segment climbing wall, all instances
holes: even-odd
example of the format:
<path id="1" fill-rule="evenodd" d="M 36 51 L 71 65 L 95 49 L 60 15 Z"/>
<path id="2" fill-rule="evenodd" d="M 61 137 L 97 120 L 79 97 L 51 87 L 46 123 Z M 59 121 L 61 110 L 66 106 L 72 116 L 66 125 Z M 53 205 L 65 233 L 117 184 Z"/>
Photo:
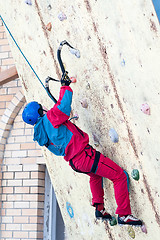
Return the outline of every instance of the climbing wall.
<path id="1" fill-rule="evenodd" d="M 94 210 L 91 204 L 91 194 L 89 188 L 88 176 L 75 173 L 61 157 L 54 156 L 45 149 L 43 150 L 47 165 L 66 226 L 67 239 L 102 239 L 123 239 L 134 238 L 142 240 L 152 239 L 156 240 L 160 239 L 160 173 L 160 139 L 159 135 L 160 129 L 159 119 L 160 99 L 160 86 L 159 82 L 160 76 L 160 36 L 159 23 L 151 0 L 146 1 L 142 0 L 137 1 L 103 0 L 99 1 L 79 0 L 70 1 L 38 0 L 27 1 L 17 0 L 8 0 L 0 4 L 0 14 L 16 40 L 16 45 L 9 34 L 8 35 L 19 75 L 21 79 L 27 101 L 37 100 L 48 108 L 53 107 L 53 102 L 48 96 L 35 74 L 36 73 L 44 85 L 46 76 L 51 76 L 55 78 L 60 78 L 61 74 L 56 55 L 59 43 L 65 39 L 80 51 L 81 56 L 79 59 L 70 54 L 66 46 L 62 51 L 62 57 L 70 77 L 76 77 L 77 81 L 72 87 L 74 92 L 72 108 L 73 115 L 78 114 L 79 118 L 75 123 L 90 135 L 90 144 L 112 159 L 127 171 L 130 177 L 130 197 L 133 214 L 145 221 L 148 233 L 144 235 L 139 228 L 133 229 L 117 226 L 111 227 L 108 223 L 95 221 Z M 116 207 L 112 182 L 104 179 L 105 205 L 108 211 L 114 215 Z M 60 83 L 51 83 L 51 90 L 53 95 L 58 98 Z M 135 176 L 133 170 L 137 169 L 140 177 L 134 180 Z M 34 71 L 29 65 L 33 67 Z"/>

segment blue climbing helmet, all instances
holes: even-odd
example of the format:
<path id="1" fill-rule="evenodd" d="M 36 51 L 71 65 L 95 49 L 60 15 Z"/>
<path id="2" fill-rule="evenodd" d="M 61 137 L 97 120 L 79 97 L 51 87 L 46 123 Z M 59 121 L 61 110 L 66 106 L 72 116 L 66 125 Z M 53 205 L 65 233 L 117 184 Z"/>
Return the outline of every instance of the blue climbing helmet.
<path id="1" fill-rule="evenodd" d="M 42 116 L 43 109 L 42 108 L 41 104 L 37 103 L 39 102 L 33 101 L 29 103 L 25 106 L 25 107 L 23 111 L 22 116 L 23 121 L 27 123 L 28 124 L 33 125 L 37 122 L 38 118 Z"/>

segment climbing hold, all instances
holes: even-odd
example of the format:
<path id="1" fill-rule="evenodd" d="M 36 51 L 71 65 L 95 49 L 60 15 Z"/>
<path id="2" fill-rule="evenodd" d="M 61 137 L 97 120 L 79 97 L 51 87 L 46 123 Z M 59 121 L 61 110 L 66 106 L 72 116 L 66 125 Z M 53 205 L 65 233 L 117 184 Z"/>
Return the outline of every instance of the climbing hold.
<path id="1" fill-rule="evenodd" d="M 70 77 L 70 79 L 72 83 L 76 83 L 76 81 L 77 81 L 75 77 Z"/>
<path id="2" fill-rule="evenodd" d="M 117 143 L 119 139 L 117 132 L 112 128 L 109 130 L 109 135 L 111 139 L 112 142 Z"/>
<path id="3" fill-rule="evenodd" d="M 146 103 L 145 103 L 141 105 L 141 111 L 146 114 L 149 115 L 150 115 L 150 108 L 148 104 Z"/>
<path id="4" fill-rule="evenodd" d="M 147 235 L 147 229 L 144 223 L 143 223 L 141 227 L 142 232 L 146 233 Z"/>
<path id="5" fill-rule="evenodd" d="M 66 206 L 68 214 L 69 214 L 70 218 L 73 218 L 74 216 L 74 212 L 72 207 L 70 203 L 68 202 L 66 202 Z"/>
<path id="6" fill-rule="evenodd" d="M 85 99 L 84 98 L 81 102 L 81 104 L 83 108 L 87 108 L 88 106 L 87 100 Z"/>
<path id="7" fill-rule="evenodd" d="M 99 146 L 99 142 L 94 142 L 95 147 L 98 147 Z"/>
<path id="8" fill-rule="evenodd" d="M 46 26 L 46 29 L 49 31 L 51 31 L 52 27 L 52 25 L 50 21 Z"/>
<path id="9" fill-rule="evenodd" d="M 32 1 L 30 0 L 25 0 L 25 3 L 29 5 L 32 5 Z"/>
<path id="10" fill-rule="evenodd" d="M 80 51 L 78 49 L 70 48 L 70 52 L 78 58 L 80 58 Z"/>
<path id="11" fill-rule="evenodd" d="M 109 222 L 111 226 L 117 225 L 117 221 L 115 217 L 112 217 L 112 218 Z"/>
<path id="12" fill-rule="evenodd" d="M 67 19 L 67 16 L 62 12 L 60 12 L 58 16 L 59 20 L 62 21 Z"/>
<path id="13" fill-rule="evenodd" d="M 71 120 L 73 119 L 78 120 L 79 117 L 77 113 L 73 116 L 73 117 L 68 120 Z"/>
<path id="14" fill-rule="evenodd" d="M 129 235 L 133 240 L 135 237 L 135 233 L 132 227 L 130 226 L 129 225 L 127 230 Z"/>
<path id="15" fill-rule="evenodd" d="M 86 88 L 88 91 L 90 89 L 90 85 L 91 84 L 87 83 Z"/>
<path id="16" fill-rule="evenodd" d="M 92 132 L 94 143 L 94 145 L 97 147 L 100 145 L 98 137 L 93 133 Z"/>
<path id="17" fill-rule="evenodd" d="M 50 4 L 47 6 L 48 10 L 51 10 L 52 8 L 52 6 Z"/>
<path id="18" fill-rule="evenodd" d="M 131 173 L 132 178 L 137 181 L 139 180 L 140 176 L 139 175 L 139 171 L 137 169 L 133 169 Z"/>
<path id="19" fill-rule="evenodd" d="M 75 120 L 78 120 L 79 118 L 79 116 L 77 112 L 74 116 Z"/>
<path id="20" fill-rule="evenodd" d="M 124 58 L 121 62 L 121 66 L 125 66 L 125 61 Z"/>

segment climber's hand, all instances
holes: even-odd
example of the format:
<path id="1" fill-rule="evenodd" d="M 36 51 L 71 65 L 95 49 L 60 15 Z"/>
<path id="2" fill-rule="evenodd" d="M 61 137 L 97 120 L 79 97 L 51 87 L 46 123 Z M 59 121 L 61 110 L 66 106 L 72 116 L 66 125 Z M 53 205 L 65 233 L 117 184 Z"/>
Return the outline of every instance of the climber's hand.
<path id="1" fill-rule="evenodd" d="M 62 76 L 61 81 L 61 85 L 64 86 L 69 86 L 71 82 L 71 81 L 68 75 L 68 72 L 65 72 Z"/>

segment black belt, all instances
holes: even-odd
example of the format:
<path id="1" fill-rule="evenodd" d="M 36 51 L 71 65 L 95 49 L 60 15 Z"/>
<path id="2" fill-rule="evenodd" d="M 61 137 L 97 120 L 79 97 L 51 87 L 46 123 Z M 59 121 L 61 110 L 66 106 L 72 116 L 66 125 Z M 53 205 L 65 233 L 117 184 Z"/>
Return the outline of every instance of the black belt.
<path id="1" fill-rule="evenodd" d="M 76 168 L 73 163 L 72 159 L 68 162 L 70 162 L 70 165 L 74 171 L 81 173 L 85 173 L 86 174 L 91 173 L 95 173 L 97 169 L 100 157 L 100 155 L 101 153 L 97 151 L 96 152 L 94 162 L 93 164 L 90 172 L 84 172 L 77 169 Z"/>
<path id="2" fill-rule="evenodd" d="M 94 162 L 92 166 L 91 171 L 93 173 L 95 173 L 97 169 L 100 157 L 100 153 L 101 154 L 99 151 L 96 151 Z"/>

